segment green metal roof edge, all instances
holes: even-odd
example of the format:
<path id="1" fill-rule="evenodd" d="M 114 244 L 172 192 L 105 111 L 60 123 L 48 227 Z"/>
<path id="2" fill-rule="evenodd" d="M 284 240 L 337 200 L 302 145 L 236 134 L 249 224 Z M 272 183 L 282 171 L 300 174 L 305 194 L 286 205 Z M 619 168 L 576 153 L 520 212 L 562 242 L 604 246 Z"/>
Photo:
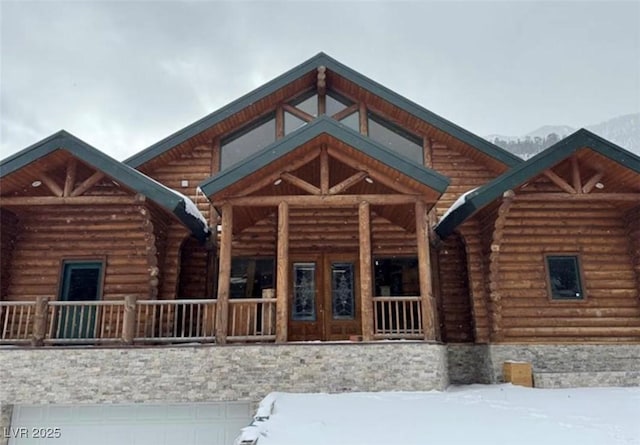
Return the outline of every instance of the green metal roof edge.
<path id="1" fill-rule="evenodd" d="M 467 195 L 464 203 L 452 211 L 442 220 L 437 224 L 434 230 L 441 239 L 445 239 L 461 224 L 476 212 L 492 202 L 508 190 L 520 185 L 558 163 L 583 147 L 587 147 L 623 166 L 635 172 L 640 174 L 640 157 L 617 145 L 585 129 L 581 129 L 521 164 Z"/>
<path id="2" fill-rule="evenodd" d="M 226 188 L 241 179 L 253 173 L 303 144 L 324 133 L 333 137 L 400 172 L 442 194 L 449 185 L 449 179 L 435 171 L 418 164 L 408 158 L 389 149 L 378 143 L 367 138 L 348 127 L 326 116 L 322 116 L 310 123 L 294 131 L 282 139 L 266 147 L 249 157 L 231 166 L 201 183 L 200 188 L 206 196 L 210 196 Z"/>
<path id="3" fill-rule="evenodd" d="M 0 179 L 59 149 L 66 150 L 75 156 L 103 172 L 112 178 L 146 197 L 177 216 L 192 232 L 201 241 L 207 237 L 208 229 L 199 218 L 186 212 L 186 203 L 180 195 L 138 171 L 116 160 L 64 130 L 60 130 L 52 135 L 16 153 L 0 162 Z"/>
<path id="4" fill-rule="evenodd" d="M 283 87 L 306 74 L 321 65 L 366 89 L 376 95 L 470 145 L 487 155 L 510 167 L 516 166 L 523 162 L 519 157 L 439 116 L 350 68 L 322 52 L 245 95 L 212 113 L 187 126 L 125 160 L 126 164 L 136 168 L 201 132 Z"/>

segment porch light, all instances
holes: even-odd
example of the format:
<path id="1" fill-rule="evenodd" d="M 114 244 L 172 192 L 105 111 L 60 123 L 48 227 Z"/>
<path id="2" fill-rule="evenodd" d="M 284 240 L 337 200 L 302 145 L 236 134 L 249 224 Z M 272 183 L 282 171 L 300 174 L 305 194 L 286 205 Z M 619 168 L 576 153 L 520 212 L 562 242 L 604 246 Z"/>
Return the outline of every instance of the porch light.
<path id="1" fill-rule="evenodd" d="M 280 178 L 279 178 L 274 181 L 273 185 L 276 186 L 280 185 L 282 183 L 282 179 Z"/>
<path id="2" fill-rule="evenodd" d="M 602 182 L 597 182 L 595 185 L 596 188 L 600 190 L 604 189 L 605 186 L 604 185 Z"/>
<path id="3" fill-rule="evenodd" d="M 372 184 L 373 184 L 374 180 L 369 177 L 366 177 L 365 180 L 367 183 Z"/>
<path id="4" fill-rule="evenodd" d="M 41 186 L 42 184 L 43 183 L 39 180 L 36 180 L 31 183 L 32 188 L 33 187 L 36 188 Z"/>

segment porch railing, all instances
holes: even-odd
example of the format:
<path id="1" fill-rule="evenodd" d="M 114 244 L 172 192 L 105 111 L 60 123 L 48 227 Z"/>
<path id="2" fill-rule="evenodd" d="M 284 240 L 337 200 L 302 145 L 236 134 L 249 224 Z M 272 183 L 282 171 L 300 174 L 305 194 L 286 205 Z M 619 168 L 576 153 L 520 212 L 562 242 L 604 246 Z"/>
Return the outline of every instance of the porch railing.
<path id="1" fill-rule="evenodd" d="M 418 296 L 384 296 L 384 297 L 373 297 L 374 309 L 374 337 L 380 339 L 402 339 L 423 338 L 423 327 L 421 311 L 421 298 Z"/>
<path id="2" fill-rule="evenodd" d="M 0 344 L 32 344 L 36 345 L 57 344 L 112 344 L 210 342 L 215 341 L 217 301 L 213 299 L 169 300 L 138 300 L 129 296 L 122 300 L 80 301 L 51 301 L 43 297 L 27 302 L 0 301 Z M 423 339 L 422 303 L 419 296 L 385 296 L 373 298 L 374 314 L 374 339 Z M 229 299 L 227 340 L 231 342 L 274 341 L 276 336 L 276 298 L 271 298 Z"/>
<path id="3" fill-rule="evenodd" d="M 275 340 L 276 328 L 276 298 L 252 298 L 250 299 L 229 299 L 229 334 L 226 340 L 233 341 L 268 341 Z"/>
<path id="4" fill-rule="evenodd" d="M 59 344 L 108 344 L 204 342 L 215 341 L 216 300 L 195 299 L 191 300 L 137 300 L 129 295 L 123 300 L 76 301 L 51 301 L 41 296 L 35 301 L 26 302 L 0 301 L 0 344 L 31 344 L 36 345 Z"/>
<path id="5" fill-rule="evenodd" d="M 35 315 L 36 301 L 29 302 L 0 302 L 0 343 L 10 343 L 15 344 L 26 343 L 30 343 L 33 335 L 33 320 Z"/>
<path id="6" fill-rule="evenodd" d="M 134 341 L 139 342 L 182 342 L 186 341 L 203 342 L 215 340 L 216 299 L 207 300 L 193 299 L 191 300 L 141 300 L 137 302 L 136 315 L 136 329 Z"/>
<path id="7" fill-rule="evenodd" d="M 117 343 L 121 341 L 121 334 L 124 321 L 124 301 L 99 300 L 101 301 L 48 301 L 47 334 L 43 340 L 45 344 Z"/>

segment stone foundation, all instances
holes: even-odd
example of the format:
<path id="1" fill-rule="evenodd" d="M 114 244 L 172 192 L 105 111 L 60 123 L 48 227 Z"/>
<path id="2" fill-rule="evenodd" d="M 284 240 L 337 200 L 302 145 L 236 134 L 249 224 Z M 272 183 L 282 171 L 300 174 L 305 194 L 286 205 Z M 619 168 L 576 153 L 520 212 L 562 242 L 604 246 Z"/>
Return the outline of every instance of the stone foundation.
<path id="1" fill-rule="evenodd" d="M 539 387 L 617 386 L 640 386 L 640 345 L 546 345 L 512 344 L 476 345 L 449 344 L 447 356 L 450 382 L 456 384 L 487 383 L 503 383 L 502 366 L 506 360 L 532 362 L 534 377 L 534 386 Z"/>
<path id="2" fill-rule="evenodd" d="M 291 392 L 400 391 L 422 391 L 447 388 L 448 382 L 446 346 L 421 342 L 403 342 L 366 343 L 315 343 L 275 345 L 205 345 L 174 347 L 120 348 L 70 348 L 10 349 L 0 350 L 0 374 L 3 380 L 0 386 L 0 402 L 15 404 L 123 403 L 162 402 L 258 401 L 272 391 Z"/>

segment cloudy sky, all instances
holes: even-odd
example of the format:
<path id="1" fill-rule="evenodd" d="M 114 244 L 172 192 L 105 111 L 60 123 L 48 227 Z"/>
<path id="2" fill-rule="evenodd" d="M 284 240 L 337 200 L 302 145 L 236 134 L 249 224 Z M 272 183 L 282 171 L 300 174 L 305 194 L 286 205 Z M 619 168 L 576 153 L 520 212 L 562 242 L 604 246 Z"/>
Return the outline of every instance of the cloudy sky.
<path id="1" fill-rule="evenodd" d="M 344 2 L 94 1 L 0 1 L 0 155 L 1 159 L 63 128 L 121 160 L 189 124 L 322 51 L 436 113 L 479 135 L 493 134 L 521 135 L 548 123 L 581 127 L 624 114 L 640 112 L 640 2 L 543 2 Z"/>

